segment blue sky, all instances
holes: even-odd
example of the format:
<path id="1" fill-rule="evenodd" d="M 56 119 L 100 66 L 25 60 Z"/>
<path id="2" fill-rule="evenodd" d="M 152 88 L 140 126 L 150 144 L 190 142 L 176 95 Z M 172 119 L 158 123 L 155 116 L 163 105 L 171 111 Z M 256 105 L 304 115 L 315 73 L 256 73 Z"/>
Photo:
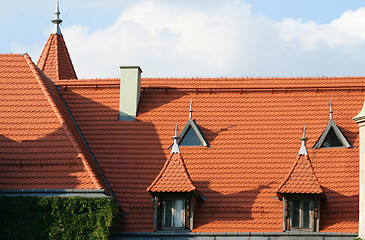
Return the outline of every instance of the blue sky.
<path id="1" fill-rule="evenodd" d="M 122 1 L 112 0 L 101 1 L 95 0 L 61 0 L 60 5 L 62 24 L 61 29 L 79 78 L 119 77 L 119 65 L 140 65 L 147 77 L 196 77 L 217 77 L 221 76 L 234 77 L 249 76 L 253 77 L 330 76 L 365 76 L 365 1 L 355 0 L 348 1 L 338 0 L 204 0 L 197 1 L 189 0 L 126 0 Z M 43 0 L 23 1 L 18 0 L 10 1 L 0 0 L 0 53 L 29 53 L 35 63 L 54 25 L 50 21 L 54 16 L 56 1 Z"/>

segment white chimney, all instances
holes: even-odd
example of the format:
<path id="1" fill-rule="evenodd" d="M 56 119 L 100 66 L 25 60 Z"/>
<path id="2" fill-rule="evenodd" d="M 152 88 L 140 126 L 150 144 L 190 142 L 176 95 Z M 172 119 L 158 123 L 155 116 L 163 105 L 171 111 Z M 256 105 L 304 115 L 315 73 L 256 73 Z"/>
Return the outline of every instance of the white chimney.
<path id="1" fill-rule="evenodd" d="M 359 126 L 359 233 L 359 237 L 363 238 L 364 240 L 365 236 L 365 102 L 364 105 L 360 113 L 355 117 L 353 119 Z"/>
<path id="2" fill-rule="evenodd" d="M 140 98 L 141 80 L 141 75 L 142 71 L 139 66 L 120 66 L 121 71 L 120 92 L 119 115 L 119 121 L 134 121 L 136 117 L 139 102 Z"/>

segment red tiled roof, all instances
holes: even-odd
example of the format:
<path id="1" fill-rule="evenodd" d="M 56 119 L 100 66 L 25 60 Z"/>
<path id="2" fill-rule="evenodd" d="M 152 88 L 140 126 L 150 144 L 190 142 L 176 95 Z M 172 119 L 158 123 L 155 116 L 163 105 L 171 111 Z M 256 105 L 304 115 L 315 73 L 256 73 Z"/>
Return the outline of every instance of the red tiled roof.
<path id="1" fill-rule="evenodd" d="M 328 199 L 321 206 L 321 216 L 320 231 L 333 232 L 358 232 L 358 175 L 359 171 L 358 126 L 352 119 L 361 109 L 365 95 L 365 78 L 357 77 L 335 78 L 253 79 L 249 78 L 235 79 L 142 79 L 142 92 L 136 121 L 118 121 L 119 87 L 117 80 L 98 80 L 87 80 L 82 87 L 82 81 L 72 80 L 58 84 L 69 84 L 68 88 L 61 88 L 61 92 L 72 112 L 81 130 L 116 194 L 129 214 L 117 228 L 117 231 L 139 232 L 144 231 L 153 231 L 153 204 L 146 189 L 154 180 L 160 171 L 164 161 L 170 154 L 168 149 L 171 145 L 170 129 L 173 125 L 184 126 L 188 118 L 189 102 L 192 97 L 194 105 L 194 116 L 211 148 L 199 147 L 180 147 L 191 179 L 207 200 L 199 204 L 194 217 L 194 232 L 275 232 L 282 231 L 282 202 L 275 198 L 278 187 L 293 166 L 293 157 L 298 151 L 298 137 L 304 124 L 307 126 L 308 146 L 312 147 L 320 136 L 327 124 L 329 100 L 333 100 L 334 119 L 354 148 L 308 149 L 313 167 L 324 192 Z"/>
<path id="2" fill-rule="evenodd" d="M 95 189 L 106 188 L 102 178 L 86 149 L 85 144 L 82 140 L 63 101 L 56 87 L 34 64 L 28 55 L 10 54 L 1 54 L 0 59 L 0 122 L 1 126 L 0 131 L 1 142 L 0 147 L 0 189 L 89 189 Z"/>
<path id="3" fill-rule="evenodd" d="M 49 37 L 47 42 L 39 58 L 37 65 L 41 71 L 42 71 L 53 81 L 57 81 L 65 79 L 77 79 L 76 73 L 75 71 L 70 57 L 62 34 L 51 34 Z"/>
<path id="4" fill-rule="evenodd" d="M 281 194 L 288 193 L 312 194 L 323 194 L 323 190 L 322 190 L 320 185 L 314 172 L 314 170 L 308 155 L 299 155 L 294 163 L 294 164 L 288 174 L 284 180 L 280 185 L 278 189 L 279 197 L 281 197 Z"/>
<path id="5" fill-rule="evenodd" d="M 191 192 L 197 190 L 190 178 L 185 166 L 184 161 L 180 153 L 171 153 L 169 157 L 165 163 L 162 169 L 156 178 L 153 182 L 146 190 L 151 193 L 164 192 Z"/>

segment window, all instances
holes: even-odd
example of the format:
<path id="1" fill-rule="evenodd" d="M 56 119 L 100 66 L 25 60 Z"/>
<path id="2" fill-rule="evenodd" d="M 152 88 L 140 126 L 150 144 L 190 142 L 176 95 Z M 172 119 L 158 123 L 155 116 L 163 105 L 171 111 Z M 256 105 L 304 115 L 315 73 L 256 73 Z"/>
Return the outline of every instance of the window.
<path id="1" fill-rule="evenodd" d="M 197 203 L 197 199 L 194 194 L 188 193 L 177 194 L 169 193 L 166 193 L 155 196 L 155 232 L 160 230 L 164 231 L 168 231 L 193 230 L 193 217 L 194 209 Z"/>
<path id="2" fill-rule="evenodd" d="M 187 131 L 180 141 L 179 144 L 181 146 L 201 146 L 203 145 L 200 141 L 194 130 L 193 130 L 191 126 L 189 126 Z"/>
<path id="3" fill-rule="evenodd" d="M 308 199 L 293 199 L 290 205 L 291 225 L 291 229 L 306 229 L 310 230 L 312 229 L 313 221 L 313 217 L 310 215 L 313 215 L 313 201 Z"/>
<path id="4" fill-rule="evenodd" d="M 343 147 L 352 148 L 352 146 L 347 139 L 340 129 L 335 123 L 331 118 L 327 126 L 316 143 L 313 147 L 313 149 L 328 148 L 338 148 Z"/>
<path id="5" fill-rule="evenodd" d="M 283 222 L 284 226 L 283 230 L 300 231 L 319 231 L 319 206 L 320 200 L 319 196 L 315 195 L 295 195 L 291 194 L 283 197 L 284 211 L 284 217 Z"/>
<path id="6" fill-rule="evenodd" d="M 334 127 L 331 127 L 327 134 L 327 135 L 323 142 L 321 146 L 321 148 L 330 147 L 344 147 L 342 143 L 338 137 L 337 136 L 333 128 Z"/>
<path id="7" fill-rule="evenodd" d="M 175 199 L 171 198 L 167 198 L 163 200 L 163 228 L 166 229 L 176 229 L 180 228 L 183 229 L 185 225 L 185 222 L 184 199 L 179 198 Z"/>

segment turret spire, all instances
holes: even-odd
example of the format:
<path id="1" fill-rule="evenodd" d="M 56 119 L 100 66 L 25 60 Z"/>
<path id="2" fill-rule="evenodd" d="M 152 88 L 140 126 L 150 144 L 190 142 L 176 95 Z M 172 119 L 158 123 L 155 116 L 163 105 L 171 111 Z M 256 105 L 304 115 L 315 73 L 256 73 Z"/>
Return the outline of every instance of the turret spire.
<path id="1" fill-rule="evenodd" d="M 190 107 L 189 114 L 189 118 L 192 119 L 192 111 L 193 113 L 192 106 L 192 99 L 190 99 Z"/>
<path id="2" fill-rule="evenodd" d="M 302 144 L 299 152 L 298 155 L 308 155 L 306 145 L 306 141 L 309 139 L 305 137 L 305 124 L 304 126 L 303 133 L 303 137 L 299 139 L 302 141 Z"/>
<path id="3" fill-rule="evenodd" d="M 178 141 L 180 138 L 177 134 L 177 123 L 175 129 L 175 134 L 172 138 L 174 139 L 174 142 L 172 148 L 171 153 L 180 153 L 179 144 L 178 146 Z"/>
<path id="4" fill-rule="evenodd" d="M 61 34 L 61 30 L 60 29 L 59 24 L 63 22 L 59 17 L 60 14 L 59 9 L 59 1 L 57 1 L 55 16 L 56 17 L 52 20 L 50 21 L 55 24 L 53 30 L 52 29 L 52 34 L 56 34 L 60 35 Z"/>
<path id="5" fill-rule="evenodd" d="M 329 110 L 330 115 L 330 119 L 333 119 L 333 116 L 332 103 L 330 98 L 330 112 Z"/>

